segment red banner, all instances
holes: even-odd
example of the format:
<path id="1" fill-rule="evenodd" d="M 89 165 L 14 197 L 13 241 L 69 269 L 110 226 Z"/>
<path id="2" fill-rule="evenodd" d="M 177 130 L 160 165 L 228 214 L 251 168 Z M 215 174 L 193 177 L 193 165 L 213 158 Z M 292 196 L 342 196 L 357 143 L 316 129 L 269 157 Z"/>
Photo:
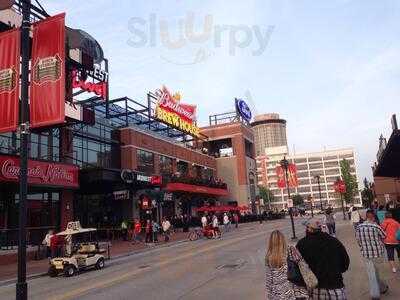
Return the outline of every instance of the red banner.
<path id="1" fill-rule="evenodd" d="M 30 113 L 31 127 L 43 127 L 65 122 L 65 13 L 34 23 L 33 26 L 32 62 L 32 70 L 30 94 Z"/>
<path id="2" fill-rule="evenodd" d="M 79 169 L 77 166 L 73 165 L 38 161 L 34 160 L 28 160 L 28 183 L 31 184 L 54 186 L 77 188 L 79 187 L 78 175 Z M 19 181 L 20 167 L 19 157 L 0 155 L 0 181 L 17 182 Z"/>
<path id="3" fill-rule="evenodd" d="M 289 164 L 287 173 L 288 177 L 289 187 L 297 187 L 298 185 L 297 169 L 295 164 Z M 276 166 L 276 173 L 278 178 L 277 181 L 277 186 L 280 188 L 285 188 L 286 186 L 286 182 L 285 173 L 284 169 L 280 166 Z"/>
<path id="4" fill-rule="evenodd" d="M 344 181 L 339 179 L 334 182 L 334 188 L 335 192 L 343 194 L 346 193 L 346 186 Z"/>
<path id="5" fill-rule="evenodd" d="M 0 33 L 0 113 L 0 133 L 15 131 L 18 125 L 19 109 L 19 81 L 20 59 L 20 31 L 16 29 Z"/>

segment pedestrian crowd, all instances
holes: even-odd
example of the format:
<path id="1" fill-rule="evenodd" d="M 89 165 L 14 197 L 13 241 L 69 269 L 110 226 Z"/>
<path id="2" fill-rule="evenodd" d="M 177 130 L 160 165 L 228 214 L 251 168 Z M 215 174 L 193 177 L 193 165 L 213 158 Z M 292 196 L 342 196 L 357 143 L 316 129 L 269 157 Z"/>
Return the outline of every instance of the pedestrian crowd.
<path id="1" fill-rule="evenodd" d="M 271 300 L 298 299 L 335 299 L 342 300 L 347 299 L 346 290 L 343 279 L 343 274 L 349 269 L 350 259 L 345 247 L 336 237 L 335 217 L 332 209 L 327 209 L 323 218 L 312 218 L 305 222 L 306 230 L 305 236 L 294 245 L 288 245 L 284 236 L 278 229 L 272 232 L 268 241 L 265 261 L 266 275 L 266 298 Z M 370 299 L 380 299 L 382 295 L 388 293 L 389 287 L 383 275 L 382 269 L 386 259 L 393 273 L 397 272 L 394 256 L 396 252 L 400 260 L 400 224 L 395 220 L 391 211 L 375 204 L 371 209 L 358 209 L 352 206 L 348 212 L 349 218 L 354 227 L 355 240 L 358 244 L 368 278 L 370 294 Z"/>

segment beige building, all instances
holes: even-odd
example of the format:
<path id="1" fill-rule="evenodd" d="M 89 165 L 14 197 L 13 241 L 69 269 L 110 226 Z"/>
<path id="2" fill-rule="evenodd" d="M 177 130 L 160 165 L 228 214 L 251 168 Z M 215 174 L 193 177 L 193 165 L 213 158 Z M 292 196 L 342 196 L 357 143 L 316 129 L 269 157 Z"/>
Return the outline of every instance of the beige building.
<path id="1" fill-rule="evenodd" d="M 313 198 L 314 206 L 319 208 L 322 199 L 323 208 L 327 205 L 331 205 L 335 207 L 340 206 L 340 197 L 335 193 L 333 185 L 337 178 L 341 176 L 340 161 L 344 159 L 349 161 L 351 168 L 351 174 L 357 177 L 355 161 L 355 154 L 353 149 L 342 149 L 317 152 L 288 155 L 287 147 L 276 147 L 265 149 L 265 155 L 257 156 L 258 184 L 267 187 L 274 194 L 275 200 L 274 205 L 280 207 L 285 207 L 288 199 L 286 188 L 282 189 L 277 186 L 277 179 L 276 168 L 285 155 L 289 162 L 295 164 L 297 169 L 298 186 L 290 189 L 291 195 L 300 194 L 305 200 L 310 196 Z M 361 198 L 359 192 L 355 197 L 355 204 L 361 203 Z M 316 176 L 320 176 L 321 199 L 320 200 L 318 184 Z"/>
<path id="2" fill-rule="evenodd" d="M 264 149 L 274 147 L 287 146 L 286 127 L 286 120 L 280 119 L 279 114 L 273 113 L 268 114 L 264 114 L 255 116 L 254 120 L 251 124 L 254 131 L 255 149 L 257 157 L 264 154 Z"/>

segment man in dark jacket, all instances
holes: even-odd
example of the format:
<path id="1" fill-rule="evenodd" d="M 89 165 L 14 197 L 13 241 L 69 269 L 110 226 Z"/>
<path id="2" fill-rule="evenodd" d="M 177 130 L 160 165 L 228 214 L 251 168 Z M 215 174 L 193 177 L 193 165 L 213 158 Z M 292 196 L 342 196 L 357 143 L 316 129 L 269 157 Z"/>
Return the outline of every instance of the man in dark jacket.
<path id="1" fill-rule="evenodd" d="M 307 228 L 305 237 L 300 240 L 297 244 L 297 248 L 316 276 L 318 280 L 318 286 L 313 292 L 313 299 L 346 299 L 345 289 L 342 274 L 347 271 L 350 261 L 347 251 L 341 242 L 328 234 L 321 231 L 322 221 L 316 218 L 311 218 L 306 224 Z"/>

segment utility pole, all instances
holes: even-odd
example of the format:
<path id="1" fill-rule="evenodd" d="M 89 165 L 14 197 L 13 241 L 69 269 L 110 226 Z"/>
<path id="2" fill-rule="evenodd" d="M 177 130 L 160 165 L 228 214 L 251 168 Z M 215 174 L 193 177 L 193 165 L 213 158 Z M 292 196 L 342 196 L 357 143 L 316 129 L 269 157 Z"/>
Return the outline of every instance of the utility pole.
<path id="1" fill-rule="evenodd" d="M 27 300 L 26 266 L 26 221 L 27 215 L 26 208 L 27 188 L 28 186 L 27 177 L 28 157 L 27 159 L 29 130 L 29 104 L 28 100 L 29 80 L 29 65 L 30 43 L 29 35 L 30 31 L 30 12 L 31 0 L 24 0 L 22 3 L 22 15 L 21 40 L 21 56 L 22 60 L 21 71 L 21 113 L 19 131 L 21 144 L 20 153 L 20 186 L 19 209 L 19 234 L 18 257 L 18 271 L 16 287 L 16 300 Z"/>
<path id="2" fill-rule="evenodd" d="M 316 174 L 315 179 L 317 179 L 319 193 L 320 205 L 321 213 L 323 210 L 322 197 L 321 193 L 320 180 L 320 175 L 317 175 Z"/>
<path id="3" fill-rule="evenodd" d="M 280 162 L 281 167 L 284 169 L 285 173 L 285 179 L 288 196 L 288 202 L 291 198 L 290 193 L 289 183 L 288 174 L 289 161 L 288 161 L 285 156 Z M 289 207 L 289 212 L 291 220 L 292 234 L 292 240 L 296 240 L 297 239 L 295 231 L 293 216 L 292 207 Z"/>

